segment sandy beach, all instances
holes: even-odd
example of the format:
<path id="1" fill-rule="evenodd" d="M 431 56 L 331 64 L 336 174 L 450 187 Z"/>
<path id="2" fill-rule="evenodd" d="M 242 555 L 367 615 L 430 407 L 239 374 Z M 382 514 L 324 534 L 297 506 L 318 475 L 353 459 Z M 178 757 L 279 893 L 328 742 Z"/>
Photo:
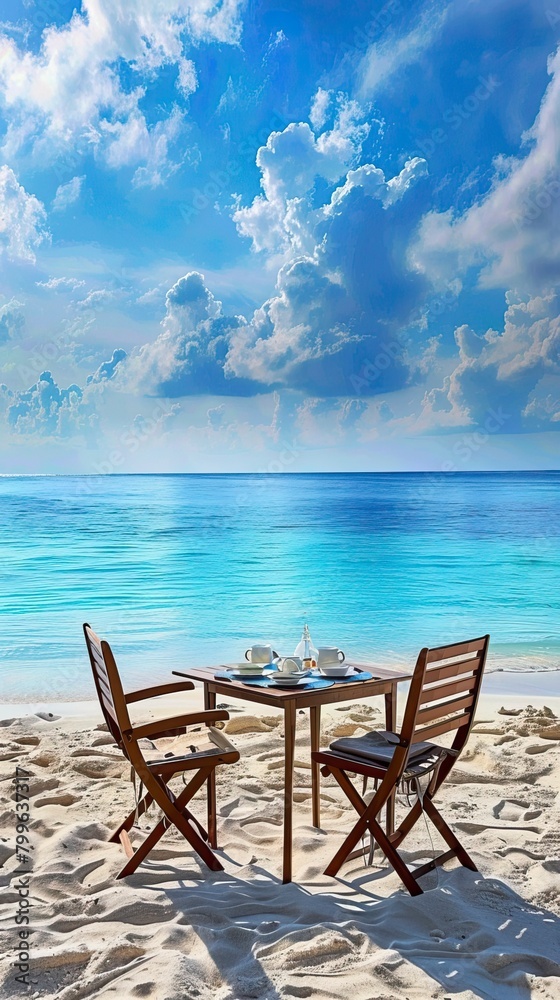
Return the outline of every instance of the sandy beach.
<path id="1" fill-rule="evenodd" d="M 114 879 L 124 860 L 120 848 L 106 843 L 111 830 L 134 804 L 125 761 L 112 744 L 95 703 L 53 706 L 23 716 L 4 706 L 0 723 L 1 809 L 0 874 L 1 886 L 1 996 L 55 997 L 66 1000 L 94 997 L 147 998 L 154 1000 L 273 1000 L 296 997 L 383 1000 L 557 998 L 560 972 L 560 697 L 501 696 L 493 691 L 483 696 L 470 742 L 440 800 L 442 809 L 480 868 L 477 874 L 452 864 L 423 878 L 424 895 L 412 899 L 378 853 L 378 867 L 366 868 L 359 859 L 344 866 L 337 880 L 323 876 L 323 869 L 354 820 L 352 812 L 331 779 L 322 783 L 322 829 L 311 827 L 307 716 L 298 717 L 294 838 L 294 883 L 281 885 L 282 779 L 283 753 L 281 715 L 259 714 L 239 701 L 228 703 L 231 717 L 224 730 L 242 753 L 240 763 L 218 772 L 219 840 L 224 873 L 210 873 L 172 830 L 134 876 L 121 883 Z M 340 735 L 382 726 L 380 705 L 374 699 L 324 710 L 323 744 Z M 30 773 L 30 866 L 16 860 L 12 783 L 17 765 Z M 22 869 L 30 869 L 30 988 L 16 982 L 17 910 Z M 425 860 L 439 844 L 436 832 L 421 822 L 403 855 L 409 863 Z M 162 700 L 137 711 L 138 720 L 168 713 Z M 181 709 L 201 704 L 200 690 L 182 696 Z M 196 799 L 203 820 L 205 803 L 203 794 Z"/>

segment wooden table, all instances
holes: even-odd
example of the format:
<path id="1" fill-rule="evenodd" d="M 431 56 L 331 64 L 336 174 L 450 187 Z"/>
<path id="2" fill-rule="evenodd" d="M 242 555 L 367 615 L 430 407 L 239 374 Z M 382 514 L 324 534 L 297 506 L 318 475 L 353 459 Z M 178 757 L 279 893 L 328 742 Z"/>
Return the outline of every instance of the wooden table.
<path id="1" fill-rule="evenodd" d="M 197 668 L 172 672 L 204 684 L 205 709 L 216 708 L 217 695 L 284 709 L 284 736 L 285 754 L 284 787 L 283 875 L 283 883 L 290 883 L 292 875 L 292 819 L 296 716 L 298 709 L 310 709 L 310 739 L 311 751 L 320 749 L 321 706 L 343 701 L 359 700 L 377 695 L 385 695 L 385 728 L 393 732 L 396 722 L 397 686 L 400 682 L 410 680 L 411 675 L 389 668 L 378 667 L 370 664 L 349 662 L 348 666 L 358 671 L 367 671 L 373 674 L 372 680 L 351 682 L 345 681 L 323 689 L 291 689 L 269 688 L 247 685 L 242 682 L 216 678 L 216 672 L 224 671 L 224 667 Z M 312 789 L 312 823 L 317 829 L 320 825 L 320 766 L 313 761 L 311 767 Z M 209 781 L 209 837 L 211 846 L 216 847 L 216 814 L 215 771 Z M 392 832 L 394 820 L 394 799 L 387 813 L 388 832 Z"/>

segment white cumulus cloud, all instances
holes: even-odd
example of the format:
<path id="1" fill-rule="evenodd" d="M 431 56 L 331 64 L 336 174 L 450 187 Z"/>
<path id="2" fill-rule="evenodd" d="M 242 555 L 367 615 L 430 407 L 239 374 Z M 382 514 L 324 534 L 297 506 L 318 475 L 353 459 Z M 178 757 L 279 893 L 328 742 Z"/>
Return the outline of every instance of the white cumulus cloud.
<path id="1" fill-rule="evenodd" d="M 560 47 L 549 61 L 550 81 L 534 124 L 524 136 L 524 148 L 522 155 L 496 159 L 494 178 L 490 191 L 462 214 L 430 212 L 424 217 L 417 242 L 411 252 L 411 260 L 435 282 L 443 283 L 473 265 L 480 270 L 480 282 L 483 287 L 514 288 L 535 294 L 554 287 L 560 280 Z"/>
<path id="2" fill-rule="evenodd" d="M 329 397 L 353 394 L 357 378 L 368 395 L 404 387 L 415 376 L 419 366 L 396 336 L 426 295 L 425 279 L 408 269 L 402 254 L 390 250 L 408 239 L 418 220 L 418 209 L 406 204 L 411 188 L 426 170 L 423 161 L 410 161 L 396 177 L 388 181 L 376 167 L 357 178 L 353 170 L 321 209 L 308 208 L 304 217 L 311 238 L 312 252 L 289 257 L 278 272 L 275 292 L 251 317 L 227 316 L 198 272 L 189 272 L 168 291 L 161 334 L 126 361 L 123 376 L 144 392 L 172 396 L 195 394 L 244 395 L 282 386 Z M 359 379 L 360 371 L 380 354 L 388 362 L 370 379 Z M 278 188 L 283 186 L 282 160 L 275 165 Z M 291 146 L 288 155 L 288 174 L 292 164 Z M 372 245 L 370 233 L 376 231 L 377 239 Z M 293 223 L 286 214 L 286 230 Z"/>
<path id="3" fill-rule="evenodd" d="M 501 421 L 499 429 L 504 433 L 532 430 L 553 429 L 560 419 L 560 297 L 558 293 L 521 299 L 510 293 L 502 332 L 490 329 L 480 336 L 466 324 L 455 329 L 455 338 L 459 352 L 459 362 L 440 388 L 433 389 L 426 394 L 420 425 L 424 427 L 456 427 L 483 426 L 496 413 Z"/>
<path id="4" fill-rule="evenodd" d="M 0 256 L 3 252 L 10 258 L 35 262 L 35 249 L 49 236 L 45 226 L 46 214 L 43 204 L 33 195 L 28 193 L 18 181 L 12 169 L 4 164 L 0 169 Z"/>
<path id="5" fill-rule="evenodd" d="M 202 40 L 236 44 L 240 34 L 240 0 L 138 0 L 83 0 L 80 12 L 74 11 L 68 23 L 45 28 L 39 50 L 21 47 L 15 39 L 0 31 L 0 98 L 10 122 L 4 141 L 4 155 L 14 157 L 29 143 L 42 163 L 73 150 L 84 152 L 91 143 L 102 160 L 116 167 L 132 161 L 146 172 L 138 176 L 135 183 L 158 184 L 165 173 L 163 159 L 168 153 L 167 144 L 177 136 L 181 118 L 174 112 L 149 125 L 139 106 L 147 85 L 167 66 L 177 66 L 177 89 L 184 97 L 196 88 L 196 72 L 184 49 Z M 133 81 L 124 83 L 119 67 L 126 64 Z"/>
<path id="6" fill-rule="evenodd" d="M 111 360 L 100 365 L 96 372 L 88 377 L 84 388 L 74 383 L 65 388 L 58 385 L 51 371 L 45 370 L 29 388 L 23 391 L 12 390 L 6 385 L 0 385 L 0 407 L 6 428 L 12 435 L 32 438 L 54 440 L 61 439 L 83 441 L 89 446 L 96 445 L 100 431 L 100 411 L 106 384 L 113 379 L 119 365 L 127 355 L 122 349 L 114 350 Z"/>
<path id="7" fill-rule="evenodd" d="M 303 249 L 305 241 L 305 224 L 302 219 L 305 209 L 303 200 L 312 192 L 317 177 L 333 183 L 339 180 L 359 157 L 362 144 L 369 131 L 369 126 L 360 122 L 361 109 L 353 102 L 345 100 L 341 104 L 333 128 L 316 135 L 307 122 L 291 123 L 281 132 L 272 132 L 265 145 L 258 149 L 256 161 L 261 171 L 261 186 L 264 193 L 256 197 L 250 206 L 237 208 L 233 217 L 240 234 L 251 238 L 254 249 L 280 252 L 289 249 Z"/>
<path id="8" fill-rule="evenodd" d="M 23 304 L 14 297 L 12 299 L 0 306 L 0 344 L 7 342 L 20 334 L 25 324 L 24 316 L 22 312 Z"/>
<path id="9" fill-rule="evenodd" d="M 83 183 L 85 179 L 85 175 L 73 177 L 69 182 L 59 185 L 56 191 L 52 207 L 54 211 L 63 211 L 70 205 L 74 203 L 79 199 Z"/>
<path id="10" fill-rule="evenodd" d="M 319 87 L 314 95 L 310 111 L 309 119 L 315 131 L 320 131 L 326 123 L 329 106 L 332 98 L 332 93 L 328 90 Z"/>
<path id="11" fill-rule="evenodd" d="M 62 292 L 74 291 L 85 286 L 85 282 L 83 279 L 79 279 L 62 276 L 60 277 L 52 277 L 45 281 L 40 281 L 36 282 L 37 287 L 39 287 L 49 291 Z"/>
<path id="12" fill-rule="evenodd" d="M 242 380 L 228 379 L 224 373 L 224 366 L 232 331 L 245 322 L 242 317 L 224 316 L 221 303 L 205 285 L 203 275 L 198 272 L 189 272 L 177 281 L 166 294 L 166 315 L 162 322 L 162 331 L 155 341 L 145 345 L 133 356 L 128 359 L 123 372 L 123 379 L 129 387 L 136 388 L 148 394 L 173 397 L 209 393 L 241 395 L 254 392 L 254 385 Z"/>

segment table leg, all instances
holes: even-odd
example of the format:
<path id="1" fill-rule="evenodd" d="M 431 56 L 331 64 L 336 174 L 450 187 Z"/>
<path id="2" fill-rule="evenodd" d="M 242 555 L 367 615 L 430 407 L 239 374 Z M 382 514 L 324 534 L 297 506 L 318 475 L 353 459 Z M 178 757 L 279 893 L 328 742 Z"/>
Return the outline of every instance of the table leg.
<path id="1" fill-rule="evenodd" d="M 284 708 L 285 771 L 284 778 L 284 832 L 283 855 L 283 883 L 291 882 L 292 870 L 292 823 L 293 801 L 293 783 L 295 744 L 296 709 L 294 700 L 286 700 Z"/>
<path id="2" fill-rule="evenodd" d="M 315 828 L 320 828 L 320 765 L 312 759 L 311 766 L 312 792 L 312 823 Z M 311 752 L 320 750 L 321 707 L 318 705 L 310 707 L 310 736 Z"/>
<path id="3" fill-rule="evenodd" d="M 207 803 L 208 831 L 209 843 L 211 847 L 217 848 L 217 815 L 216 792 L 216 769 L 213 768 L 207 780 Z M 213 710 L 216 706 L 216 694 L 215 690 L 210 690 L 209 685 L 205 683 L 204 688 L 204 702 L 205 710 Z"/>
<path id="4" fill-rule="evenodd" d="M 386 693 L 384 697 L 385 699 L 385 716 L 386 730 L 393 732 L 396 720 L 396 685 L 392 685 L 390 693 Z"/>
<path id="5" fill-rule="evenodd" d="M 396 724 L 397 706 L 397 683 L 392 684 L 390 693 L 385 693 L 385 704 L 386 726 L 387 731 L 393 732 Z M 389 837 L 394 832 L 395 816 L 395 804 L 396 792 L 393 790 L 387 801 L 386 808 L 386 832 Z"/>

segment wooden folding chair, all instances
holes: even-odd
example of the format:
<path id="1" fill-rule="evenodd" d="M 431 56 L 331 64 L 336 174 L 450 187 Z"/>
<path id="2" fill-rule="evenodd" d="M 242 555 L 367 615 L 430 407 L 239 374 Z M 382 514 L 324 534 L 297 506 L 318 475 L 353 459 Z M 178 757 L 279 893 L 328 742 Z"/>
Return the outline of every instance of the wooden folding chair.
<path id="1" fill-rule="evenodd" d="M 376 752 L 375 748 L 364 751 L 364 737 L 335 741 L 344 745 L 344 753 L 332 744 L 329 750 L 313 752 L 312 758 L 322 765 L 321 774 L 332 774 L 359 814 L 360 818 L 326 869 L 325 874 L 335 876 L 346 859 L 357 856 L 351 853 L 368 830 L 412 895 L 422 894 L 418 878 L 454 857 L 471 870 L 477 870 L 475 865 L 434 804 L 434 799 L 466 743 L 472 726 L 482 679 L 489 639 L 487 635 L 481 638 L 432 649 L 424 648 L 419 654 L 411 683 L 400 733 L 378 733 L 372 741 L 384 746 L 379 755 L 384 761 L 362 755 Z M 397 850 L 423 813 L 429 818 L 450 849 L 413 871 L 409 870 Z M 385 833 L 377 820 L 382 807 L 388 807 L 398 788 L 416 781 L 417 798 L 405 818 L 393 833 Z M 349 773 L 375 779 L 377 788 L 368 806 L 348 776 Z M 450 747 L 442 747 L 429 741 L 451 731 L 456 733 Z M 423 794 L 417 781 L 424 775 L 432 775 Z M 418 746 L 419 740 L 426 744 L 423 749 Z"/>
<path id="2" fill-rule="evenodd" d="M 145 794 L 137 802 L 136 806 L 109 838 L 111 842 L 120 841 L 129 859 L 117 877 L 122 878 L 133 873 L 171 824 L 177 828 L 210 869 L 217 871 L 224 868 L 211 849 L 216 846 L 216 819 L 213 786 L 216 766 L 238 762 L 240 755 L 221 732 L 207 724 L 229 718 L 229 712 L 221 710 L 203 711 L 134 726 L 129 717 L 128 704 L 154 697 L 194 689 L 194 684 L 189 681 L 172 682 L 125 694 L 109 643 L 100 640 L 86 622 L 83 628 L 98 697 L 110 733 L 130 764 L 135 787 L 137 777 Z M 171 755 L 149 760 L 138 742 L 142 740 L 150 741 L 187 734 L 187 727 L 206 724 L 207 745 L 183 756 Z M 128 832 L 153 802 L 161 809 L 163 816 L 136 850 L 132 847 Z M 187 804 L 206 781 L 209 834 L 189 810 Z M 194 770 L 195 774 L 176 797 L 167 784 L 174 775 Z"/>

